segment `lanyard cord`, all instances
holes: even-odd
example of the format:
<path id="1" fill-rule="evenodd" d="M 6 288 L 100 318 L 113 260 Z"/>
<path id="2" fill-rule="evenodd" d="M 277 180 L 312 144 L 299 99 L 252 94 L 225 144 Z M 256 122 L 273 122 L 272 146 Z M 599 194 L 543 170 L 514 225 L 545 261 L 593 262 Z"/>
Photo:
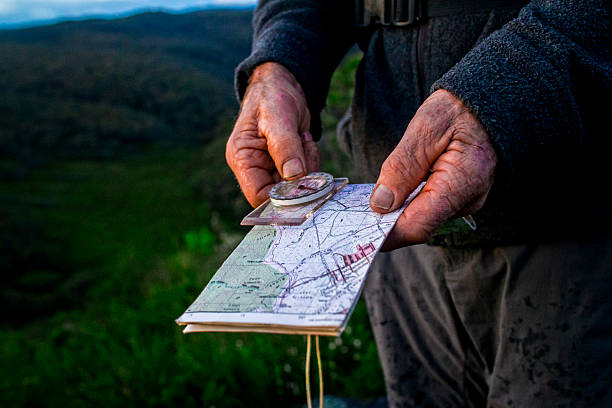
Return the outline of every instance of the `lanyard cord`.
<path id="1" fill-rule="evenodd" d="M 306 339 L 307 341 L 306 355 L 305 374 L 306 387 L 307 403 L 308 408 L 312 408 L 311 394 L 310 383 L 310 365 L 311 343 L 311 335 L 309 334 Z M 317 360 L 318 365 L 319 385 L 319 407 L 323 408 L 323 395 L 324 395 L 322 367 L 320 352 L 319 339 L 319 335 L 315 336 L 315 341 Z"/>
<path id="2" fill-rule="evenodd" d="M 311 394 L 310 385 L 310 364 L 311 342 L 311 336 L 309 333 L 307 336 L 306 358 L 305 373 L 306 388 L 307 404 L 307 408 L 312 408 Z"/>
<path id="3" fill-rule="evenodd" d="M 320 351 L 319 342 L 319 335 L 315 336 L 316 348 L 317 360 L 318 364 L 319 384 L 319 408 L 323 408 L 323 378 L 322 367 Z"/>

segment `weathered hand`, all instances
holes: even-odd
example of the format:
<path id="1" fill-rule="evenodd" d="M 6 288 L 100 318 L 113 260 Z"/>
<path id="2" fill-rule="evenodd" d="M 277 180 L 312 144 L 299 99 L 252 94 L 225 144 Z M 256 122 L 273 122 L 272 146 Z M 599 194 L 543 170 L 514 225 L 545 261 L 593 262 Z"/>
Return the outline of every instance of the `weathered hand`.
<path id="1" fill-rule="evenodd" d="M 305 97 L 300 85 L 289 71 L 277 63 L 270 62 L 258 66 L 253 73 L 243 100 L 240 113 L 226 146 L 226 160 L 235 175 L 244 194 L 251 205 L 255 207 L 267 199 L 270 188 L 282 179 L 291 179 L 300 177 L 318 169 L 320 160 L 317 146 L 309 132 L 310 124 L 310 116 Z"/>
<path id="2" fill-rule="evenodd" d="M 482 207 L 492 186 L 497 158 L 487 133 L 478 120 L 460 101 L 447 91 L 437 90 L 422 104 L 409 124 L 400 142 L 383 164 L 377 184 L 370 200 L 371 209 L 384 214 L 400 207 L 407 197 L 431 172 L 423 189 L 404 211 L 389 236 L 382 249 L 387 251 L 407 245 L 426 242 L 439 226 L 453 217 L 471 214 Z"/>

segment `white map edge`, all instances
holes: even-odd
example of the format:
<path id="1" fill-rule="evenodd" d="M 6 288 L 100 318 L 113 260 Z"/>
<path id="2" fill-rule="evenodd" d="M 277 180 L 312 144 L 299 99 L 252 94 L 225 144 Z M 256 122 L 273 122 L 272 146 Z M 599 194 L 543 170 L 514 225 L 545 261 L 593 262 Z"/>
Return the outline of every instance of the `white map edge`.
<path id="1" fill-rule="evenodd" d="M 313 315 L 299 314 L 266 313 L 250 312 L 186 312 L 175 321 L 180 325 L 193 324 L 208 324 L 212 323 L 219 324 L 269 324 L 293 326 L 337 326 L 342 325 L 348 314 L 319 314 Z"/>

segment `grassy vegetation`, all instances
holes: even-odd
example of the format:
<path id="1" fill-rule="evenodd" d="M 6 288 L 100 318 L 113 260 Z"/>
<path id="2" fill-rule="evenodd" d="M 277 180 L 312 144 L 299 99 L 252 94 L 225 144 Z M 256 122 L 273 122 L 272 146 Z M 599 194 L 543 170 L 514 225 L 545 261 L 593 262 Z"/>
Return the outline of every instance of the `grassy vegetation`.
<path id="1" fill-rule="evenodd" d="M 223 160 L 224 141 L 232 121 L 226 116 L 212 132 L 216 137 L 206 145 L 148 145 L 136 153 L 119 156 L 110 161 L 86 159 L 56 160 L 30 171 L 28 177 L 0 183 L 0 237 L 4 243 L 0 257 L 4 283 L 0 291 L 0 406 L 69 406 L 206 406 L 229 407 L 256 406 L 291 406 L 304 404 L 304 338 L 300 336 L 219 333 L 183 335 L 173 320 L 180 315 L 247 231 L 237 223 L 248 208 Z M 344 335 L 337 339 L 322 339 L 326 393 L 362 399 L 382 395 L 383 381 L 364 303 L 359 304 Z M 325 120 L 325 168 L 339 174 L 348 172 L 348 159 L 337 152 L 333 130 L 339 114 L 343 113 L 357 59 L 352 58 L 334 78 Z"/>

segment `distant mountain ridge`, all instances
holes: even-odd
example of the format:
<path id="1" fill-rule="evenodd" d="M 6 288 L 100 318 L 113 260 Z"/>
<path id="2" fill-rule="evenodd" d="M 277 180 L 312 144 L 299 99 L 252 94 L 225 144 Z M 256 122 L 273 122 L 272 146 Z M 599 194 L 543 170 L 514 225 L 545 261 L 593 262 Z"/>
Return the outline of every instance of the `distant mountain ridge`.
<path id="1" fill-rule="evenodd" d="M 183 14 L 200 11 L 209 10 L 221 10 L 252 9 L 256 6 L 254 0 L 234 1 L 227 3 L 217 3 L 203 2 L 200 0 L 197 5 L 176 4 L 177 8 L 173 8 L 171 4 L 164 6 L 143 6 L 139 7 L 134 5 L 125 9 L 122 6 L 117 9 L 113 7 L 107 7 L 101 12 L 92 10 L 83 5 L 84 9 L 80 10 L 71 9 L 57 10 L 53 10 L 51 14 L 57 14 L 56 16 L 37 18 L 32 16 L 32 14 L 36 15 L 39 13 L 32 13 L 33 10 L 4 13 L 3 18 L 0 22 L 0 30 L 20 29 L 53 25 L 58 23 L 86 21 L 89 20 L 114 20 L 142 14 L 159 12 L 170 14 Z"/>
<path id="2" fill-rule="evenodd" d="M 64 156 L 111 156 L 123 146 L 155 140 L 209 140 L 220 121 L 235 114 L 237 107 L 232 85 L 234 67 L 249 53 L 251 37 L 251 9 L 220 9 L 177 14 L 154 12 L 113 20 L 94 20 L 60 23 L 48 26 L 0 31 L 0 85 L 4 94 L 0 101 L 0 158 L 27 160 L 50 152 Z"/>

